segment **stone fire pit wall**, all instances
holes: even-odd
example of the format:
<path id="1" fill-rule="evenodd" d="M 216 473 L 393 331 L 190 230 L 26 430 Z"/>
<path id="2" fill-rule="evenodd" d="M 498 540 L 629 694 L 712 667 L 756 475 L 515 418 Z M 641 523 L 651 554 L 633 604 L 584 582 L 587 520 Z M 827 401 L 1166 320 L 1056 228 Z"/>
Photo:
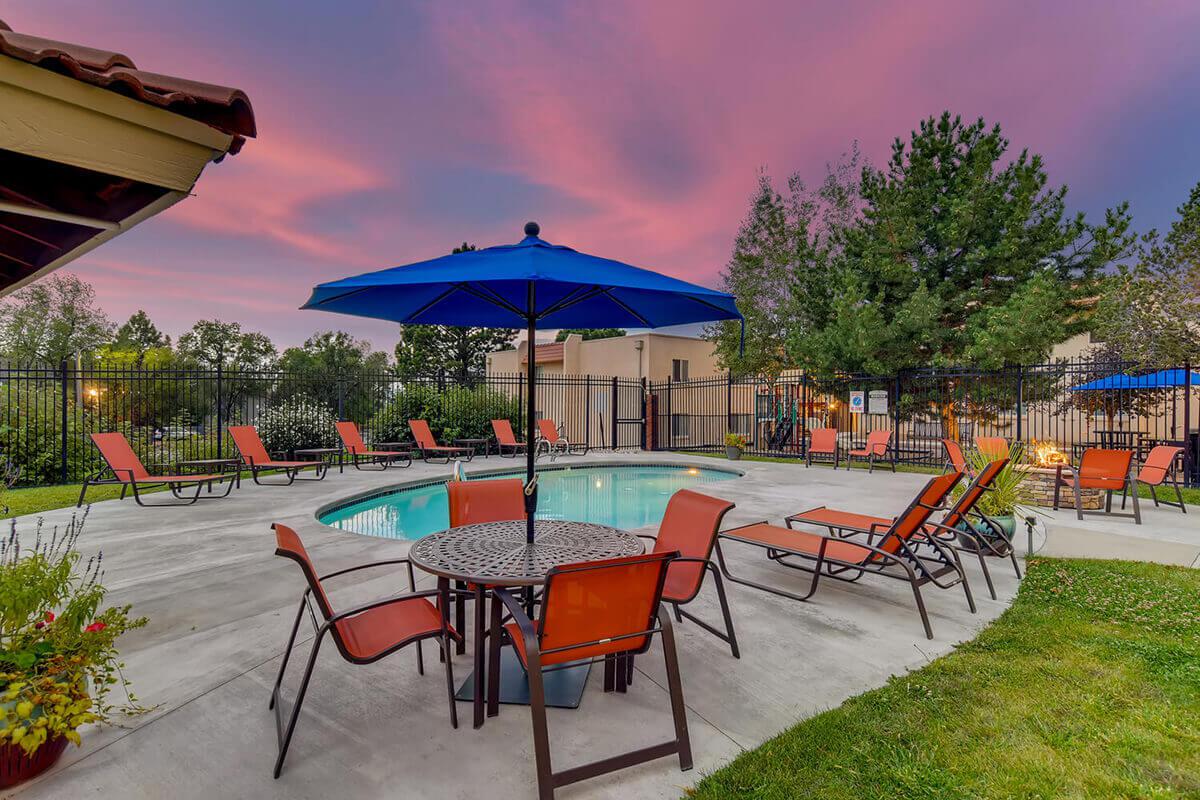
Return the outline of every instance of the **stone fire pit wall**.
<path id="1" fill-rule="evenodd" d="M 1056 472 L 1056 468 L 1028 467 L 1028 476 L 1021 486 L 1027 502 L 1040 507 L 1053 507 Z M 1082 505 L 1085 510 L 1098 510 L 1103 507 L 1104 497 L 1103 490 L 1085 488 L 1082 492 Z M 1069 509 L 1074 507 L 1073 490 L 1068 484 L 1060 489 L 1060 507 Z M 1072 476 L 1070 468 L 1063 470 L 1064 481 L 1070 481 Z"/>

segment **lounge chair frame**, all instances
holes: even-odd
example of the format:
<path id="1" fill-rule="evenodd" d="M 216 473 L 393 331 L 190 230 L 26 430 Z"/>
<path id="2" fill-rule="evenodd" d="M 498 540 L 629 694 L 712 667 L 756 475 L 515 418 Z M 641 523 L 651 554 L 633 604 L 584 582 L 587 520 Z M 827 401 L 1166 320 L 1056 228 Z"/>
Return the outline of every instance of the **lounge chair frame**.
<path id="1" fill-rule="evenodd" d="M 95 444 L 106 464 L 100 469 L 84 478 L 76 507 L 82 507 L 88 489 L 92 486 L 103 485 L 122 485 L 120 499 L 124 499 L 130 489 L 137 505 L 148 508 L 192 505 L 201 499 L 215 499 L 228 497 L 235 483 L 236 475 L 156 476 L 150 475 L 140 479 L 132 468 L 113 468 L 100 445 Z M 179 502 L 160 502 L 148 503 L 142 500 L 139 485 L 146 487 L 160 487 L 166 485 L 171 493 Z M 214 482 L 227 484 L 224 492 L 206 497 L 202 496 L 201 491 Z M 194 485 L 195 491 L 189 495 L 183 494 L 183 488 Z M 145 469 L 139 458 L 138 463 Z"/>
<path id="2" fill-rule="evenodd" d="M 644 630 L 604 640 L 574 643 L 567 647 L 541 649 L 538 627 L 531 620 L 521 602 L 505 589 L 495 588 L 491 620 L 494 632 L 489 653 L 489 667 L 495 675 L 499 667 L 500 640 L 507 636 L 500 624 L 502 611 L 507 611 L 520 631 L 521 642 L 512 641 L 513 647 L 523 647 L 526 657 L 539 800 L 553 800 L 557 788 L 674 754 L 678 755 L 681 771 L 689 771 L 693 765 L 677 652 L 670 614 L 660 601 L 666 570 L 659 577 L 655 607 L 656 623 Z M 675 733 L 674 739 L 556 772 L 552 768 L 543 679 L 544 672 L 574 666 L 579 661 L 541 667 L 542 656 L 623 639 L 646 639 L 640 648 L 592 659 L 591 663 L 604 661 L 604 690 L 624 693 L 631 682 L 633 656 L 647 652 L 654 634 L 661 636 Z M 489 716 L 498 705 L 498 681 L 490 681 L 488 688 Z M 548 572 L 545 598 L 552 592 L 553 577 L 559 567 Z M 605 564 L 595 566 L 571 565 L 568 570 L 606 569 Z M 669 559 L 671 554 L 658 554 Z"/>
<path id="3" fill-rule="evenodd" d="M 547 420 L 539 420 L 538 429 L 535 444 L 535 458 L 540 458 L 543 453 L 550 457 L 552 461 L 560 455 L 586 455 L 590 448 L 586 443 L 572 443 L 562 432 L 561 426 L 554 426 L 556 439 L 552 441 L 542 433 L 542 422 Z"/>
<path id="4" fill-rule="evenodd" d="M 409 425 L 414 437 L 415 445 L 423 461 L 430 464 L 432 459 L 441 459 L 440 463 L 448 463 L 453 459 L 458 459 L 470 462 L 476 453 L 473 447 L 446 446 L 438 445 L 425 420 L 410 420 Z M 426 443 L 421 440 L 425 437 L 414 426 L 414 422 L 423 422 L 429 435 Z"/>
<path id="5" fill-rule="evenodd" d="M 932 628 L 920 589 L 930 583 L 946 590 L 956 585 L 962 585 L 971 613 L 976 613 L 976 607 L 966 574 L 957 551 L 927 534 L 920 528 L 907 538 L 896 537 L 899 546 L 894 553 L 877 547 L 891 534 L 896 523 L 871 525 L 866 542 L 854 541 L 854 545 L 869 551 L 869 555 L 859 562 L 844 561 L 826 554 L 829 542 L 841 541 L 840 537 L 808 532 L 803 533 L 821 538 L 816 556 L 799 549 L 790 549 L 736 534 L 740 530 L 760 525 L 763 521 L 725 530 L 719 536 L 719 540 L 748 544 L 766 550 L 768 558 L 779 564 L 811 575 L 811 581 L 806 592 L 801 594 L 733 575 L 730 570 L 719 541 L 716 547 L 717 558 L 722 572 L 728 580 L 797 601 L 807 601 L 816 592 L 821 576 L 853 584 L 865 575 L 872 574 L 909 582 L 927 639 L 933 639 Z M 931 513 L 946 507 L 922 504 L 920 500 L 923 490 L 896 520 L 902 519 L 919 506 Z M 793 563 L 787 558 L 799 558 L 812 563 Z M 920 552 L 919 544 L 927 544 L 926 555 Z M 927 519 L 922 524 L 944 527 Z"/>
<path id="6" fill-rule="evenodd" d="M 511 427 L 511 423 L 507 420 L 492 420 L 493 431 L 495 435 L 497 448 L 497 452 L 501 457 L 514 458 L 518 455 L 525 452 L 527 445 L 525 442 L 517 441 Z M 505 442 L 501 440 L 501 428 L 496 424 L 501 421 L 508 423 L 508 429 L 506 433 L 511 436 L 511 441 Z"/>
<path id="7" fill-rule="evenodd" d="M 376 465 L 381 472 L 392 466 L 410 467 L 412 463 L 411 451 L 401 449 L 370 449 L 363 443 L 363 449 L 359 450 L 359 445 L 362 441 L 361 435 L 356 424 L 353 429 L 359 442 L 350 442 L 339 428 L 339 436 L 342 440 L 344 450 L 356 470 L 368 471 L 369 467 L 363 465 Z M 377 448 L 387 447 L 385 445 L 376 445 Z M 396 464 L 402 458 L 403 464 Z"/>
<path id="8" fill-rule="evenodd" d="M 266 451 L 254 426 L 230 426 L 229 431 L 234 440 L 234 445 L 243 460 L 244 468 L 249 470 L 255 484 L 263 486 L 291 486 L 297 479 L 313 481 L 323 480 L 327 474 L 329 465 L 324 460 L 300 461 L 275 460 L 270 452 Z M 237 442 L 236 435 L 232 432 L 234 427 L 245 427 L 252 431 L 259 444 L 267 454 L 269 460 L 263 461 L 243 451 Z M 259 478 L 260 473 L 282 474 L 286 480 L 282 483 L 274 481 L 266 482 Z M 315 469 L 313 477 L 300 477 L 299 472 L 311 468 Z"/>
<path id="9" fill-rule="evenodd" d="M 441 606 L 442 627 L 440 631 L 403 640 L 368 659 L 356 658 L 349 653 L 335 627 L 337 622 L 388 604 L 419 598 L 441 598 L 445 592 L 439 589 L 415 592 L 415 577 L 410 559 L 391 559 L 359 565 L 318 576 L 309 575 L 306 565 L 289 552 L 277 549 L 276 554 L 297 561 L 305 572 L 310 584 L 303 592 L 267 708 L 275 712 L 278 750 L 272 777 L 279 779 L 321 647 L 327 634 L 331 634 L 338 651 L 347 662 L 358 665 L 374 663 L 411 644 L 416 644 L 417 674 L 424 675 L 422 643 L 427 639 L 436 639 L 441 652 L 447 687 L 451 726 L 458 727 L 451 649 L 451 641 L 462 637 L 449 627 L 446 606 Z M 329 579 L 367 569 L 403 564 L 407 567 L 411 592 L 381 599 L 339 612 L 322 622 L 318 622 L 318 611 L 313 608 L 311 580 L 321 583 Z M 290 713 L 284 710 L 282 684 L 299 629 L 306 610 L 313 627 L 315 638 Z"/>

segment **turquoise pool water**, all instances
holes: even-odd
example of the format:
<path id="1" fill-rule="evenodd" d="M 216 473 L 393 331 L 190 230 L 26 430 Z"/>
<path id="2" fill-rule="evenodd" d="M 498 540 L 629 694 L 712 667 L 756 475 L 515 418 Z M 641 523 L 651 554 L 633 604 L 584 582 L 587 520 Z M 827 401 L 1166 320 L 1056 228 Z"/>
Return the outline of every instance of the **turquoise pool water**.
<path id="1" fill-rule="evenodd" d="M 538 470 L 539 501 L 538 518 L 585 521 L 629 529 L 655 524 L 661 520 L 670 496 L 679 489 L 737 478 L 739 473 L 685 466 L 620 465 L 616 466 L 591 466 Z M 440 483 L 399 490 L 329 511 L 319 517 L 322 523 L 356 533 L 396 539 L 416 539 L 448 527 L 448 505 L 444 485 Z M 511 474 L 486 476 L 480 479 L 523 476 L 523 471 L 514 470 Z"/>

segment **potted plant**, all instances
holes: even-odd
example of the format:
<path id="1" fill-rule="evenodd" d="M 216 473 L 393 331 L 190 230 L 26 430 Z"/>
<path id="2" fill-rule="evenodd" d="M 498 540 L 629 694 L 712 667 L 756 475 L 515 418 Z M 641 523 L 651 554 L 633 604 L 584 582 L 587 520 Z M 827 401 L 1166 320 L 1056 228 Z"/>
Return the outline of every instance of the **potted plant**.
<path id="1" fill-rule="evenodd" d="M 996 475 L 989 490 L 984 492 L 975 506 L 975 510 L 987 517 L 1001 527 L 1010 539 L 1015 531 L 1017 509 L 1026 497 L 1022 486 L 1028 474 L 1026 466 L 1023 462 L 1023 449 L 1021 443 L 1013 443 L 1009 450 L 1009 463 Z M 964 454 L 972 473 L 977 475 L 992 461 L 992 456 L 973 448 Z M 955 500 L 965 491 L 968 482 L 964 480 L 951 493 Z"/>
<path id="2" fill-rule="evenodd" d="M 747 441 L 745 437 L 736 433 L 730 432 L 725 435 L 725 447 L 726 457 L 731 460 L 740 460 L 747 445 Z"/>
<path id="3" fill-rule="evenodd" d="M 146 618 L 130 618 L 129 606 L 101 608 L 105 595 L 99 553 L 83 564 L 76 546 L 86 518 L 86 511 L 61 530 L 46 531 L 39 519 L 31 547 L 22 543 L 14 520 L 9 535 L 0 540 L 0 789 L 35 776 L 55 763 L 69 742 L 80 744 L 80 727 L 107 721 L 118 712 L 141 712 L 122 675 L 115 642 L 125 631 L 146 625 Z M 109 700 L 112 688 L 119 687 L 126 693 L 121 707 Z"/>

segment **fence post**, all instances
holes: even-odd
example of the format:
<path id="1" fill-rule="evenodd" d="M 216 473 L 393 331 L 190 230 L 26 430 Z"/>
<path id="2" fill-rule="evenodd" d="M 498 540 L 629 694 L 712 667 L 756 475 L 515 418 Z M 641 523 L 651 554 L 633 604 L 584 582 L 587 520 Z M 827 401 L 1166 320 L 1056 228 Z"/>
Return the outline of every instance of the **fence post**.
<path id="1" fill-rule="evenodd" d="M 641 377 L 641 416 L 642 420 L 640 440 L 641 448 L 645 452 L 647 445 L 647 396 L 648 389 L 646 376 Z"/>
<path id="2" fill-rule="evenodd" d="M 612 399 L 611 406 L 612 410 L 611 421 L 611 428 L 612 448 L 615 452 L 618 446 L 618 419 L 619 415 L 618 410 L 618 378 L 614 375 L 612 381 Z"/>
<path id="3" fill-rule="evenodd" d="M 64 358 L 60 363 L 61 400 L 60 455 L 60 477 L 63 484 L 67 483 L 69 474 L 68 459 L 68 362 Z"/>
<path id="4" fill-rule="evenodd" d="M 1184 477 L 1185 484 L 1193 485 L 1196 483 L 1192 472 L 1194 465 L 1191 434 L 1191 408 L 1192 374 L 1190 360 L 1184 360 L 1184 427 L 1182 440 L 1184 448 Z"/>
<path id="5" fill-rule="evenodd" d="M 726 400 L 726 432 L 732 432 L 732 388 L 733 382 L 731 369 L 727 373 Z"/>
<path id="6" fill-rule="evenodd" d="M 217 458 L 223 458 L 223 401 L 222 397 L 223 391 L 223 359 L 217 361 L 216 376 L 216 425 L 217 447 Z"/>
<path id="7" fill-rule="evenodd" d="M 807 368 L 801 374 L 801 433 L 799 454 L 806 456 L 809 443 L 807 426 L 808 416 L 810 409 L 810 397 Z"/>
<path id="8" fill-rule="evenodd" d="M 1023 365 L 1017 365 L 1016 410 L 1016 441 L 1023 444 L 1023 425 L 1022 421 L 1023 411 L 1023 394 L 1024 372 Z"/>
<path id="9" fill-rule="evenodd" d="M 668 445 L 667 449 L 672 450 L 674 446 L 674 440 L 675 436 L 673 422 L 672 399 L 672 388 L 673 380 L 671 375 L 667 376 L 667 392 L 666 396 L 667 400 L 666 418 L 667 420 L 667 432 L 666 436 Z"/>
<path id="10" fill-rule="evenodd" d="M 335 378 L 337 390 L 337 412 L 339 421 L 343 421 L 346 419 L 344 411 L 345 388 L 343 376 L 340 371 Z"/>
<path id="11" fill-rule="evenodd" d="M 591 444 L 590 437 L 590 373 L 585 376 L 585 424 L 584 439 L 585 447 L 590 448 Z"/>
<path id="12" fill-rule="evenodd" d="M 894 465 L 899 459 L 899 449 L 901 445 L 900 433 L 901 419 L 900 403 L 902 387 L 901 377 L 903 370 L 898 370 L 894 378 L 894 399 L 893 408 L 894 432 L 895 442 L 892 449 L 893 455 L 892 459 Z"/>

